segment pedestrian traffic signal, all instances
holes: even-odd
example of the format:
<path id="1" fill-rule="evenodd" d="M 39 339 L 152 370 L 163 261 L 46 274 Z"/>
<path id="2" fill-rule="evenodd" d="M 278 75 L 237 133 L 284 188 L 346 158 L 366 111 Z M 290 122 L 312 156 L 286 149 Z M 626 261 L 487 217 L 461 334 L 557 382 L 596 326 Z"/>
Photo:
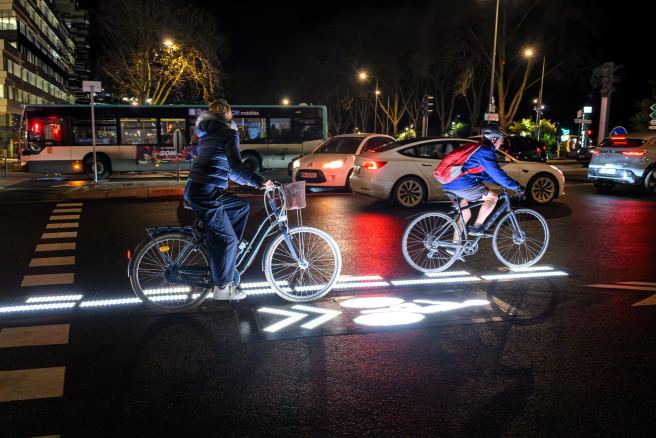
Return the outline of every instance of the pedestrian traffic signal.
<path id="1" fill-rule="evenodd" d="M 421 105 L 420 116 L 424 117 L 428 116 L 428 113 L 432 111 L 429 107 L 430 106 L 434 104 L 430 101 L 434 98 L 433 97 L 428 95 L 429 94 L 424 94 Z"/>

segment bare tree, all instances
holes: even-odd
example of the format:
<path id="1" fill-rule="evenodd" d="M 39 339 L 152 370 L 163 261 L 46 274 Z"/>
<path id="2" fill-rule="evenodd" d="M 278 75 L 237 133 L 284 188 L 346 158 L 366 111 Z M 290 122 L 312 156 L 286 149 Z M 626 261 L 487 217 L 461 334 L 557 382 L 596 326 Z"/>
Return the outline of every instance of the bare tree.
<path id="1" fill-rule="evenodd" d="M 398 87 L 396 91 L 395 89 L 393 104 L 388 108 L 381 106 L 382 109 L 388 117 L 393 126 L 393 133 L 395 137 L 397 135 L 398 125 L 406 110 L 405 108 L 399 108 L 399 90 Z"/>
<path id="2" fill-rule="evenodd" d="M 178 101 L 209 103 L 221 94 L 221 64 L 215 51 L 217 47 L 212 43 L 216 33 L 201 12 L 188 5 L 182 7 L 171 0 L 112 0 L 101 4 L 100 12 L 96 17 L 102 28 L 102 53 L 99 58 L 98 64 L 118 95 L 122 97 L 134 97 L 142 104 L 162 104 L 171 99 Z M 185 29 L 183 34 L 176 29 Z"/>

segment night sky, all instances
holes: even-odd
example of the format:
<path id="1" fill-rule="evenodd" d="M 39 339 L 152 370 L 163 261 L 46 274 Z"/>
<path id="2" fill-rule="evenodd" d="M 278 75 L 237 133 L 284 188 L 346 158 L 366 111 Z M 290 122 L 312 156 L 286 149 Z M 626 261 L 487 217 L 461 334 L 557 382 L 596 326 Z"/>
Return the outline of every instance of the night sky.
<path id="1" fill-rule="evenodd" d="M 218 20 L 224 43 L 216 49 L 222 57 L 227 78 L 224 84 L 226 98 L 233 104 L 276 104 L 289 97 L 293 103 L 326 104 L 318 100 L 313 78 L 319 78 L 316 72 L 327 59 L 316 54 L 335 46 L 352 48 L 347 55 L 359 54 L 353 64 L 373 74 L 385 68 L 386 55 L 407 53 L 415 47 L 429 44 L 432 33 L 435 29 L 456 25 L 474 14 L 479 25 L 487 25 L 493 31 L 495 2 L 490 0 L 428 1 L 409 2 L 387 1 L 353 1 L 335 0 L 328 2 L 287 1 L 265 2 L 210 2 L 197 0 L 192 2 L 208 10 L 208 19 Z M 610 126 L 623 125 L 629 129 L 628 118 L 635 113 L 635 102 L 649 96 L 648 80 L 656 80 L 656 63 L 649 49 L 654 38 L 653 9 L 636 2 L 617 2 L 613 7 L 594 0 L 562 1 L 558 8 L 549 8 L 552 2 L 544 0 L 528 18 L 529 28 L 541 28 L 544 34 L 532 36 L 538 43 L 547 39 L 560 41 L 547 54 L 547 70 L 557 62 L 566 61 L 559 69 L 545 78 L 544 91 L 545 118 L 560 122 L 563 127 L 575 128 L 573 121 L 577 110 L 586 105 L 594 106 L 593 127 L 599 126 L 596 120 L 600 98 L 599 93 L 593 94 L 589 81 L 593 67 L 607 61 L 623 65 L 612 101 Z M 539 84 L 526 91 L 522 105 L 515 119 L 534 116 L 532 100 L 538 95 Z M 506 2 L 514 8 L 524 8 L 531 2 L 524 0 L 501 0 L 502 6 Z M 93 8 L 97 0 L 79 0 L 81 8 L 87 5 Z M 540 77 L 539 67 L 532 70 L 533 79 Z M 466 116 L 464 105 L 458 105 L 459 112 Z"/>

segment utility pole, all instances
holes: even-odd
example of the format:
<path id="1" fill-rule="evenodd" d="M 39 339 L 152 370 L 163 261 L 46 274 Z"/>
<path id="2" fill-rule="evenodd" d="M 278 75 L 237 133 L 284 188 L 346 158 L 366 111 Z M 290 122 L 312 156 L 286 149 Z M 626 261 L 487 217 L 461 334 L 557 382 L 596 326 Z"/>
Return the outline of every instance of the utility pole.
<path id="1" fill-rule="evenodd" d="M 96 91 L 100 92 L 102 88 L 101 82 L 97 81 L 83 81 L 83 91 L 87 91 L 90 92 L 91 119 L 92 123 L 92 131 L 93 153 L 94 182 L 98 183 L 97 174 L 96 142 L 95 114 L 94 105 L 94 92 Z"/>
<path id="2" fill-rule="evenodd" d="M 543 64 L 541 80 L 541 85 L 538 100 L 539 100 L 538 104 L 537 115 L 538 113 L 537 120 L 537 140 L 540 141 L 540 126 L 542 111 L 542 104 L 543 88 L 544 76 L 546 57 L 543 57 Z"/>
<path id="3" fill-rule="evenodd" d="M 591 79 L 591 85 L 596 88 L 597 86 L 601 85 L 600 93 L 601 95 L 600 121 L 598 137 L 598 144 L 601 144 L 606 135 L 608 127 L 610 108 L 611 95 L 614 90 L 613 84 L 614 80 L 613 73 L 623 66 L 621 65 L 615 65 L 614 62 L 607 62 L 602 65 L 593 69 L 593 75 Z"/>

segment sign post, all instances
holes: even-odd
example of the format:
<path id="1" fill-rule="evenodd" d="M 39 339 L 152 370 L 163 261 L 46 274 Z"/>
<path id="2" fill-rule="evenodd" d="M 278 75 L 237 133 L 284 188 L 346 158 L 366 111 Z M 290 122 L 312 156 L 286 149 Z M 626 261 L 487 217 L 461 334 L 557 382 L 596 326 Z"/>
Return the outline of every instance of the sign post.
<path id="1" fill-rule="evenodd" d="M 87 91 L 90 92 L 91 119 L 92 123 L 92 133 L 93 155 L 94 181 L 96 183 L 98 182 L 97 177 L 97 170 L 96 147 L 96 136 L 95 121 L 94 98 L 94 93 L 102 90 L 101 82 L 97 81 L 83 81 L 83 91 Z"/>
<path id="2" fill-rule="evenodd" d="M 182 133 L 179 129 L 176 129 L 174 133 L 173 140 L 174 149 L 176 154 L 177 181 L 180 181 L 180 159 L 179 157 L 181 152 L 184 145 L 184 139 Z"/>
<path id="3" fill-rule="evenodd" d="M 653 112 L 650 114 L 650 118 L 653 120 L 650 120 L 649 126 L 649 130 L 656 130 L 656 104 L 653 104 L 650 108 Z"/>

